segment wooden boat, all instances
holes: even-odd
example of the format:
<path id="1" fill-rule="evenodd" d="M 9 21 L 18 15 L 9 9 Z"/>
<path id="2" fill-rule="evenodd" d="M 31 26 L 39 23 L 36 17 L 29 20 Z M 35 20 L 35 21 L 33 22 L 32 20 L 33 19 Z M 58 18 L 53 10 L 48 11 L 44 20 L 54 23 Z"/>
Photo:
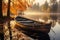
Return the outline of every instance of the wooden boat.
<path id="1" fill-rule="evenodd" d="M 21 26 L 19 27 L 25 30 L 36 31 L 40 31 L 45 33 L 49 33 L 51 28 L 51 24 L 53 23 L 49 22 L 49 23 L 40 22 L 33 20 L 22 17 L 18 16 L 15 18 L 17 23 L 22 25 L 22 28 Z"/>

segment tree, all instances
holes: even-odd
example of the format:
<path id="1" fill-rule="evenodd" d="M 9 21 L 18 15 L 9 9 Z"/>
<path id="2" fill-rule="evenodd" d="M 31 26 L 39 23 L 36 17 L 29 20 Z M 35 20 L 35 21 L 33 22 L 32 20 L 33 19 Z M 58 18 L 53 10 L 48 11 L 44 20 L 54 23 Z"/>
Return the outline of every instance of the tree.
<path id="1" fill-rule="evenodd" d="M 44 5 L 45 10 L 49 9 L 48 8 L 48 5 L 47 0 Z"/>
<path id="2" fill-rule="evenodd" d="M 16 0 L 19 4 L 18 4 L 15 2 L 16 4 L 14 4 L 14 2 L 12 2 L 12 0 L 8 0 L 8 3 L 5 8 L 6 9 L 7 6 L 7 16 L 6 17 L 4 17 L 4 19 L 7 23 L 8 26 L 7 26 L 9 30 L 10 40 L 12 40 L 12 33 L 11 33 L 10 21 L 11 21 L 10 13 L 13 13 L 14 15 L 15 11 L 17 12 L 17 10 L 20 10 L 21 11 L 21 10 L 23 11 L 27 9 L 27 6 L 26 5 L 31 6 L 27 2 L 21 2 L 22 0 Z M 1 3 L 1 7 L 0 8 L 1 8 L 1 18 L 2 18 L 2 3 Z M 13 5 L 11 6 L 10 4 L 11 2 L 13 3 Z M 2 2 L 2 0 L 0 2 Z M 4 11 L 6 11 L 3 9 Z M 14 10 L 16 10 L 14 11 Z M 3 5 L 4 6 L 4 5 Z M 12 9 L 13 9 L 13 10 Z M 8 20 L 7 19 L 8 19 Z M 2 21 L 2 20 L 1 20 Z M 7 21 L 6 20 L 7 20 Z M 4 22 L 3 22 L 4 23 Z M 2 39 L 3 39 L 3 38 Z"/>
<path id="3" fill-rule="evenodd" d="M 28 2 L 20 2 L 23 0 L 15 0 L 19 3 L 18 4 L 14 1 L 16 4 L 13 3 L 12 7 L 11 5 L 10 6 L 11 0 L 8 0 L 8 8 L 7 13 L 8 23 L 7 21 L 8 25 L 9 32 L 10 38 L 10 40 L 12 40 L 12 36 L 10 24 L 11 19 L 10 14 L 11 12 L 15 13 L 14 12 L 13 10 L 17 10 L 16 11 L 17 13 L 18 10 L 23 11 L 27 9 L 27 6 L 26 5 L 30 6 L 26 3 Z M 13 9 L 12 11 L 11 9 L 13 8 Z M 15 7 L 13 7 L 13 6 L 14 6 Z M 10 7 L 11 7 L 11 8 L 10 8 Z"/>
<path id="4" fill-rule="evenodd" d="M 12 40 L 12 34 L 10 24 L 11 17 L 10 16 L 10 0 L 8 0 L 8 8 L 7 12 L 8 22 L 7 21 L 8 25 L 9 32 L 10 38 L 10 40 Z"/>
<path id="5" fill-rule="evenodd" d="M 56 15 L 58 7 L 58 4 L 56 0 L 50 0 L 50 12 L 52 13 L 51 17 L 53 20 L 57 20 L 57 15 Z"/>
<path id="6" fill-rule="evenodd" d="M 58 3 L 58 13 L 60 13 L 60 0 Z"/>
<path id="7" fill-rule="evenodd" d="M 2 16 L 2 0 L 0 2 L 0 19 Z"/>
<path id="8" fill-rule="evenodd" d="M 4 40 L 4 36 L 3 29 L 3 20 L 2 9 L 2 0 L 0 0 L 0 40 Z"/>
<path id="9" fill-rule="evenodd" d="M 56 0 L 50 0 L 50 5 L 51 3 L 50 7 L 51 11 L 50 9 L 51 12 L 56 13 L 58 8 L 58 4 Z"/>
<path id="10" fill-rule="evenodd" d="M 46 0 L 45 3 L 40 7 L 42 7 L 42 11 L 45 12 L 47 12 L 49 6 Z"/>

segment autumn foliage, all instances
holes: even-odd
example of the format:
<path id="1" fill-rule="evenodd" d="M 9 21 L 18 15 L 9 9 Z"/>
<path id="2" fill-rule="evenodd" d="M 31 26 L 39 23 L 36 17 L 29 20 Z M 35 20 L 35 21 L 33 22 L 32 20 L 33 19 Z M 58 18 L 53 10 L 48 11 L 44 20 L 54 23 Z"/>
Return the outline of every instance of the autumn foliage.
<path id="1" fill-rule="evenodd" d="M 29 5 L 28 2 L 25 0 L 21 1 L 23 0 L 14 0 L 16 1 L 11 0 L 10 5 L 10 11 L 12 14 L 17 15 L 18 11 L 17 13 L 18 9 L 20 11 L 24 11 L 28 8 L 26 7 L 31 7 L 30 3 Z M 6 13 L 7 7 L 8 9 L 8 4 L 4 3 L 3 3 L 2 7 L 3 11 L 3 13 Z"/>

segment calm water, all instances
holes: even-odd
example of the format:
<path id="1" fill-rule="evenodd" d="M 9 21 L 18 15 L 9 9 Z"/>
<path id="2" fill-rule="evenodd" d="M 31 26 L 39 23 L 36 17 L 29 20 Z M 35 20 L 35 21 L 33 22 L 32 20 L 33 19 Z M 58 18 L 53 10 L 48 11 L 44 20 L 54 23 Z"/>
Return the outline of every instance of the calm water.
<path id="1" fill-rule="evenodd" d="M 60 40 L 60 23 L 59 25 L 57 21 L 55 26 L 51 28 L 52 30 L 51 29 L 49 34 L 51 39 L 52 40 Z"/>

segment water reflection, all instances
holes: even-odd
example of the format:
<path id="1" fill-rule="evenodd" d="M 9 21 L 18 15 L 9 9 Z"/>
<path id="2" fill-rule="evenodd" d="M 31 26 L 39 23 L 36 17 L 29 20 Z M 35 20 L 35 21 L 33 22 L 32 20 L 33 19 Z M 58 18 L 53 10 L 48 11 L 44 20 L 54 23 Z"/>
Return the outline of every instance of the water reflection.
<path id="1" fill-rule="evenodd" d="M 52 22 L 52 26 L 53 28 L 56 24 L 56 21 L 60 26 L 60 20 L 55 21 L 57 20 L 53 20 Z"/>
<path id="2" fill-rule="evenodd" d="M 51 32 L 49 33 L 51 40 L 60 40 L 59 36 L 60 38 L 60 33 L 59 29 L 60 31 L 60 26 L 59 22 L 54 22 L 56 23 L 54 27 L 50 28 L 53 29 L 49 31 Z"/>

